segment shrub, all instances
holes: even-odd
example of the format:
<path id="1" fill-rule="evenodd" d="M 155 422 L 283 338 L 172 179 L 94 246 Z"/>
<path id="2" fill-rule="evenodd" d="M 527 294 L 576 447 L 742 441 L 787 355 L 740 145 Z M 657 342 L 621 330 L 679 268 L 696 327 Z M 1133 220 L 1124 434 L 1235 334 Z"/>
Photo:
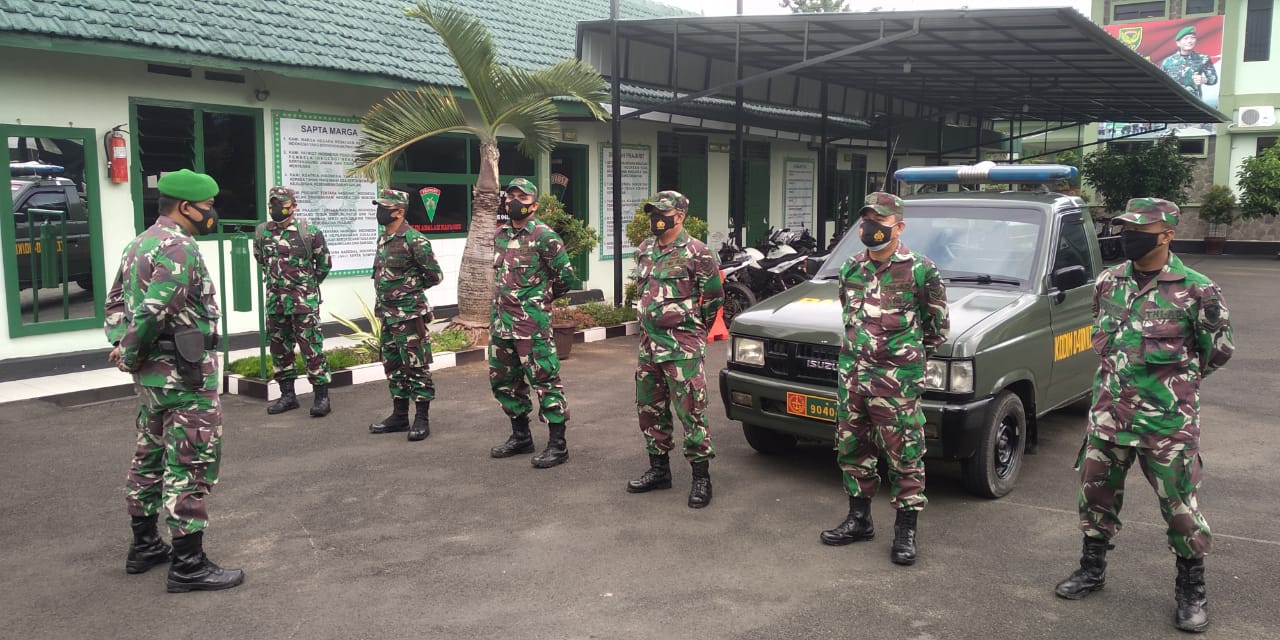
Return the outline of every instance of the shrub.
<path id="1" fill-rule="evenodd" d="M 376 359 L 370 359 L 367 354 L 362 348 L 354 347 L 344 347 L 329 350 L 325 352 L 325 356 L 331 370 L 335 371 L 376 361 Z M 261 378 L 264 370 L 260 368 L 260 360 L 258 356 L 250 356 L 230 362 L 226 367 L 228 372 L 251 378 Z M 306 365 L 302 355 L 295 351 L 295 370 L 300 377 L 306 376 Z M 273 372 L 270 356 L 267 356 L 265 372 L 267 377 L 271 376 Z"/>
<path id="2" fill-rule="evenodd" d="M 381 321 L 370 309 L 361 296 L 356 294 L 364 316 L 370 327 L 369 331 L 364 331 L 359 325 L 352 321 L 332 313 L 330 314 L 332 318 L 349 329 L 351 333 L 342 336 L 360 343 L 358 348 L 362 350 L 367 358 L 366 362 L 378 361 L 381 357 L 380 346 L 380 339 Z"/>
<path id="3" fill-rule="evenodd" d="M 1247 220 L 1280 213 L 1280 145 L 1269 147 L 1259 154 L 1244 161 L 1237 173 L 1238 187 L 1241 191 L 1240 204 L 1240 217 Z"/>
<path id="4" fill-rule="evenodd" d="M 1221 225 L 1230 225 L 1235 221 L 1236 215 L 1235 209 L 1236 205 L 1236 197 L 1229 187 L 1222 185 L 1213 185 L 1205 194 L 1201 201 L 1199 216 L 1202 221 L 1210 225 L 1210 235 L 1215 235 L 1220 231 L 1217 227 Z"/>
<path id="5" fill-rule="evenodd" d="M 635 309 L 629 306 L 618 307 L 602 302 L 593 302 L 580 305 L 577 309 L 592 319 L 592 326 L 612 326 L 636 319 Z"/>
<path id="6" fill-rule="evenodd" d="M 1108 146 L 1085 157 L 1080 172 L 1101 196 L 1104 205 L 1111 211 L 1123 211 L 1129 199 L 1141 197 L 1156 197 L 1166 199 L 1180 205 L 1185 203 L 1187 190 L 1193 181 L 1192 168 L 1194 161 L 1181 155 L 1177 138 L 1170 134 L 1151 144 L 1131 151 Z"/>
<path id="7" fill-rule="evenodd" d="M 590 252 L 598 243 L 599 237 L 595 230 L 567 212 L 561 202 L 553 194 L 543 194 L 538 201 L 537 219 L 552 228 L 561 238 L 565 244 L 565 252 L 571 259 Z"/>
<path id="8" fill-rule="evenodd" d="M 437 332 L 432 332 L 431 337 L 432 347 L 433 351 L 460 351 L 472 347 L 472 341 L 465 331 L 458 329 L 448 329 Z"/>

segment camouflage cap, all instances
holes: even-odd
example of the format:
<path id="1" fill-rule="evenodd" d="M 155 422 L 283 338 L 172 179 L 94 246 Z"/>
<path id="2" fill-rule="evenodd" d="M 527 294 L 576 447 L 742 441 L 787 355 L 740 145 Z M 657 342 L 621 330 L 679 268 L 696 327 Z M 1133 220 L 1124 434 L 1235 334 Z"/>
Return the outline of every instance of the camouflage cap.
<path id="1" fill-rule="evenodd" d="M 645 204 L 645 209 L 646 213 L 657 212 L 664 212 L 674 210 L 682 210 L 687 211 L 689 204 L 688 198 L 679 192 L 673 190 L 659 191 L 651 198 L 651 202 Z"/>
<path id="2" fill-rule="evenodd" d="M 1115 220 L 1123 222 L 1130 222 L 1136 224 L 1148 224 L 1161 221 L 1176 227 L 1178 223 L 1180 211 L 1177 205 L 1169 201 L 1158 198 L 1148 197 L 1144 198 L 1135 198 L 1128 201 L 1125 211 L 1122 215 L 1116 217 Z"/>
<path id="3" fill-rule="evenodd" d="M 393 208 L 406 208 L 409 200 L 409 196 L 406 192 L 390 189 L 381 189 L 377 198 L 373 200 L 373 204 Z"/>
<path id="4" fill-rule="evenodd" d="M 1175 40 L 1180 40 L 1184 37 L 1188 35 L 1196 35 L 1195 25 L 1191 25 L 1183 28 L 1176 33 Z"/>
<path id="5" fill-rule="evenodd" d="M 280 186 L 275 186 L 270 189 L 268 195 L 268 200 L 277 200 L 283 202 L 293 202 L 295 199 L 296 191 L 292 189 Z"/>
<path id="6" fill-rule="evenodd" d="M 534 197 L 537 198 L 539 194 L 538 188 L 529 180 L 524 178 L 515 178 L 510 181 L 505 190 L 508 192 L 513 189 L 517 189 Z"/>
<path id="7" fill-rule="evenodd" d="M 885 192 L 872 192 L 866 196 L 862 207 L 859 211 L 859 214 L 868 209 L 874 210 L 878 214 L 884 216 L 898 216 L 900 217 L 904 215 L 904 204 L 901 198 L 893 194 Z"/>

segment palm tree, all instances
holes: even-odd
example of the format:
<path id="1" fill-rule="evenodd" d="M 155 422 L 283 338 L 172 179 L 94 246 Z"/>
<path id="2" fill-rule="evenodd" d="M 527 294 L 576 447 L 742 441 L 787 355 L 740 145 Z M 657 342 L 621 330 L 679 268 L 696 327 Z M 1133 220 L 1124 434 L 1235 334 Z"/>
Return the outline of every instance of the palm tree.
<path id="1" fill-rule="evenodd" d="M 561 134 L 553 97 L 568 97 L 583 102 L 599 121 L 610 117 L 600 105 L 608 100 L 603 78 L 590 65 L 575 59 L 563 60 L 549 66 L 530 71 L 498 63 L 493 39 L 486 25 L 460 8 L 448 5 L 434 9 L 422 0 L 416 6 L 406 9 L 406 15 L 422 20 L 439 34 L 456 65 L 478 113 L 478 119 L 469 118 L 449 88 L 421 87 L 413 91 L 398 91 L 370 109 L 363 119 L 364 133 L 355 152 L 356 164 L 348 173 L 388 186 L 397 155 L 420 140 L 448 132 L 467 132 L 479 139 L 480 167 L 472 201 L 471 221 L 461 263 L 458 285 L 458 314 L 454 322 L 470 328 L 488 326 L 493 284 L 492 260 L 497 208 L 500 201 L 498 131 L 507 126 L 523 134 L 518 150 L 530 157 L 550 151 Z"/>

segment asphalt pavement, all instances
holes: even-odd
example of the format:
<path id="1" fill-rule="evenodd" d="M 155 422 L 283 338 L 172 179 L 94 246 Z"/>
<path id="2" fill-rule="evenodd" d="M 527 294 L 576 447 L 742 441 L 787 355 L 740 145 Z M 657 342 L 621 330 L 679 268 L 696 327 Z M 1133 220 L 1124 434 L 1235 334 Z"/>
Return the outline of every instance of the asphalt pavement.
<path id="1" fill-rule="evenodd" d="M 829 446 L 811 445 L 779 458 L 759 455 L 746 446 L 738 424 L 726 421 L 714 381 L 728 347 L 716 342 L 708 359 L 711 424 L 719 457 L 711 465 L 716 497 L 706 510 L 687 509 L 689 466 L 675 462 L 676 489 L 631 496 L 623 487 L 647 465 L 634 410 L 633 365 L 636 336 L 576 346 L 562 368 L 571 410 L 568 464 L 549 470 L 532 469 L 527 456 L 495 461 L 487 453 L 509 433 L 480 364 L 439 371 L 430 439 L 410 444 L 402 434 L 371 436 L 365 426 L 388 411 L 386 387 L 376 383 L 333 390 L 334 414 L 311 420 L 304 410 L 268 417 L 263 402 L 224 395 L 225 436 L 222 479 L 208 503 L 212 518 L 205 549 L 216 562 L 248 572 L 244 586 L 220 593 L 166 594 L 163 567 L 135 577 L 122 570 L 130 533 L 121 488 L 133 447 L 135 407 L 129 399 L 76 407 L 39 400 L 7 404 L 0 420 L 0 638 L 677 638 L 1183 638 L 1172 626 L 1174 566 L 1153 492 L 1134 469 L 1105 590 L 1075 603 L 1055 598 L 1052 586 L 1074 568 L 1080 550 L 1073 463 L 1085 425 L 1080 409 L 1051 413 L 1041 424 L 1039 453 L 1027 459 L 1018 487 L 1002 500 L 977 499 L 961 490 L 957 463 L 928 464 L 928 507 L 920 517 L 920 562 L 909 568 L 889 563 L 893 516 L 886 494 L 874 500 L 877 539 L 836 549 L 819 544 L 818 532 L 841 521 L 847 507 Z M 1227 294 L 1238 350 L 1229 367 L 1205 381 L 1202 400 L 1205 479 L 1199 500 L 1216 536 L 1207 574 L 1212 624 L 1206 638 L 1280 638 L 1279 454 L 1273 442 L 1280 377 L 1274 323 L 1280 266 L 1274 259 L 1186 257 L 1219 281 Z M 534 433 L 541 448 L 547 430 L 539 424 Z"/>

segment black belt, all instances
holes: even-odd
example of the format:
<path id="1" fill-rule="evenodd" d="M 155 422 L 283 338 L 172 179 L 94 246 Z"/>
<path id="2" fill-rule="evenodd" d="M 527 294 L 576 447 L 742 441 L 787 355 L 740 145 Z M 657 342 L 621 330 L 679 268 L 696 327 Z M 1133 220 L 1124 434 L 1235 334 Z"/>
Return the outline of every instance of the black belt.
<path id="1" fill-rule="evenodd" d="M 164 353 L 176 353 L 176 347 L 172 335 L 162 335 L 157 339 L 156 346 L 158 351 Z M 219 336 L 216 334 L 209 334 L 204 336 L 204 346 L 205 350 L 216 350 L 219 344 Z"/>

